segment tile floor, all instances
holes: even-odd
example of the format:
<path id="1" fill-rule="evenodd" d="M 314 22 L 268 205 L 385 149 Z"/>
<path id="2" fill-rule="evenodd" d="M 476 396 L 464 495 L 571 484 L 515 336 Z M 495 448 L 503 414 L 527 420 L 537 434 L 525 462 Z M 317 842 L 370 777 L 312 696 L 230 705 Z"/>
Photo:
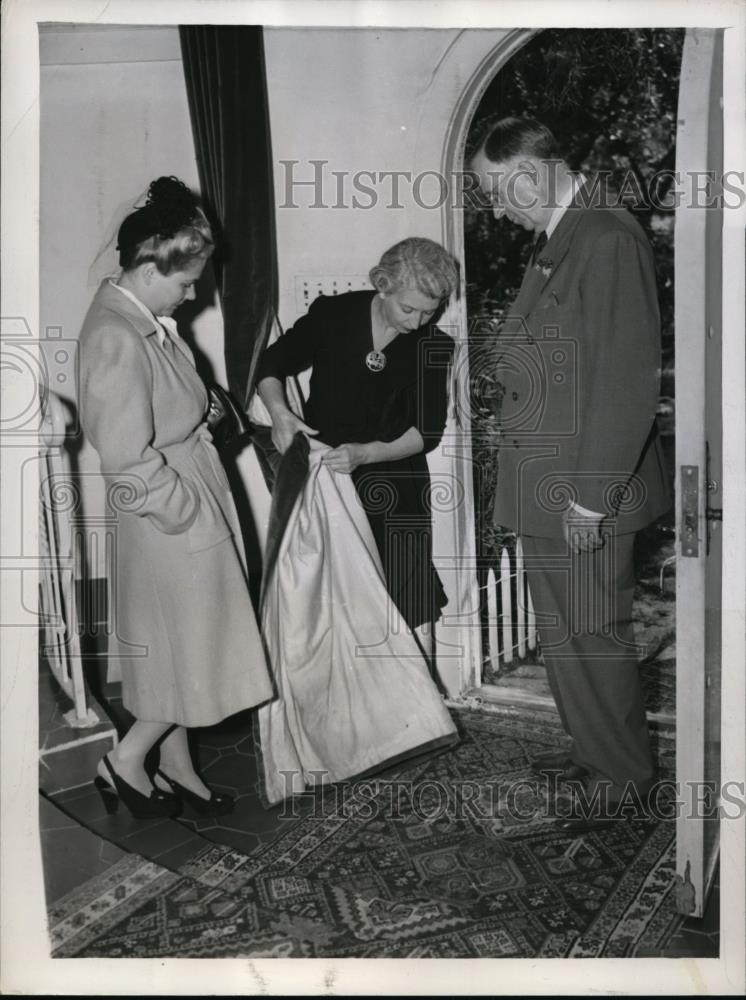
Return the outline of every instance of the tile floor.
<path id="1" fill-rule="evenodd" d="M 97 836 L 60 810 L 46 798 L 40 795 L 39 806 L 39 827 L 47 904 L 51 904 L 90 878 L 103 872 L 125 855 L 126 851 L 112 843 Z"/>
<path id="2" fill-rule="evenodd" d="M 60 689 L 48 667 L 43 663 L 39 673 L 39 716 L 40 752 L 47 754 L 56 748 L 67 744 L 77 736 L 99 737 L 104 741 L 112 731 L 112 723 L 95 702 L 93 706 L 100 721 L 97 725 L 81 730 L 73 730 L 64 715 L 73 708 L 73 702 Z"/>
<path id="3" fill-rule="evenodd" d="M 50 793 L 87 782 L 100 757 L 113 747 L 115 736 L 115 728 L 110 719 L 95 699 L 88 699 L 100 721 L 96 726 L 79 729 L 73 729 L 64 716 L 72 709 L 72 702 L 64 693 L 54 679 L 48 666 L 42 660 L 39 677 L 39 785 L 42 791 Z"/>
<path id="4" fill-rule="evenodd" d="M 98 792 L 91 782 L 49 794 L 50 801 L 99 836 L 168 867 L 176 867 L 204 847 L 206 841 L 218 842 L 248 853 L 275 837 L 293 819 L 282 806 L 266 810 L 259 799 L 257 765 L 254 749 L 250 712 L 237 714 L 216 727 L 199 731 L 195 755 L 204 778 L 211 786 L 235 796 L 236 804 L 233 814 L 216 818 L 171 820 L 167 819 L 133 820 L 124 807 L 112 816 L 107 814 Z M 299 801 L 298 815 L 311 807 L 311 802 Z"/>

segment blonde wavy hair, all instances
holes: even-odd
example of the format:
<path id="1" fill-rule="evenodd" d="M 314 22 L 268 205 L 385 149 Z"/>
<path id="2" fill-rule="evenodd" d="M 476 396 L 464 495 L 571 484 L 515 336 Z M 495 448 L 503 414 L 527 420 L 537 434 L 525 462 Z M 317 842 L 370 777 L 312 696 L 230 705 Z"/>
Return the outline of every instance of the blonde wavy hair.
<path id="1" fill-rule="evenodd" d="M 451 254 L 435 241 L 422 237 L 411 237 L 401 241 L 385 251 L 378 264 L 369 271 L 369 278 L 374 288 L 381 293 L 396 291 L 402 288 L 414 288 L 429 298 L 443 300 L 449 298 L 458 285 L 458 266 Z"/>

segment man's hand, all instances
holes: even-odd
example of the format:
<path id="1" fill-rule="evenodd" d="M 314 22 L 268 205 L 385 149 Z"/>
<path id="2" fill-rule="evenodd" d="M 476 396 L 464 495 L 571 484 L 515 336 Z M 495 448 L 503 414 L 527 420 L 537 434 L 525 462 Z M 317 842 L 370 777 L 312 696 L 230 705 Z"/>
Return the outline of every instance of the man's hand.
<path id="1" fill-rule="evenodd" d="M 324 455 L 323 461 L 333 472 L 351 474 L 359 465 L 369 463 L 372 459 L 372 449 L 370 444 L 347 443 L 337 447 Z"/>
<path id="2" fill-rule="evenodd" d="M 271 438 L 274 445 L 281 454 L 285 453 L 290 446 L 298 430 L 312 436 L 318 435 L 318 431 L 308 426 L 290 410 L 286 408 L 281 414 L 276 411 L 271 413 L 272 419 L 272 425 Z"/>
<path id="3" fill-rule="evenodd" d="M 604 546 L 605 542 L 605 537 L 602 531 L 603 514 L 584 514 L 572 507 L 563 513 L 563 534 L 570 550 L 577 553 L 594 551 Z"/>

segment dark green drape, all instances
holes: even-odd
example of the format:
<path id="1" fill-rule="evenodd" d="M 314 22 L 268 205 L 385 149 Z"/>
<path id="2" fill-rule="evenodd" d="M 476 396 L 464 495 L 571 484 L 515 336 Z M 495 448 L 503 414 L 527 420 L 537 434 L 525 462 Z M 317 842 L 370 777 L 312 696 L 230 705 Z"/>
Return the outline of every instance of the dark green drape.
<path id="1" fill-rule="evenodd" d="M 277 287 L 271 149 L 262 28 L 253 26 L 182 26 L 179 30 L 190 113 L 202 194 L 208 214 L 218 230 L 219 248 L 214 257 L 217 283 L 221 298 L 225 335 L 225 357 L 229 387 L 238 400 L 247 400 L 253 384 L 257 361 L 269 334 L 276 305 Z"/>

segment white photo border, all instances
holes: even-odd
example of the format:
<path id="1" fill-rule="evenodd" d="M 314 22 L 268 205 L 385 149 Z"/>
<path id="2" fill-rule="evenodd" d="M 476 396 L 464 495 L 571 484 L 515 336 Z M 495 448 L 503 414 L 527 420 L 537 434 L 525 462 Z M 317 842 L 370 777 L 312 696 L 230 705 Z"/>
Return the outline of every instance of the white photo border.
<path id="1" fill-rule="evenodd" d="M 50 959 L 38 830 L 37 727 L 37 630 L 13 625 L 22 596 L 12 585 L 13 567 L 36 557 L 35 514 L 22 525 L 17 486 L 20 451 L 0 443 L 2 506 L 2 615 L 1 642 L 2 828 L 2 991 L 11 994 L 180 994 L 359 995 L 363 994 L 540 995 L 603 992 L 630 994 L 742 994 L 744 987 L 744 820 L 722 823 L 720 896 L 722 917 L 720 959 L 516 960 L 314 960 L 214 959 Z M 745 79 L 746 7 L 740 0 L 607 0 L 577 0 L 573 3 L 489 0 L 187 0 L 6 0 L 2 9 L 2 315 L 4 332 L 9 318 L 23 317 L 33 332 L 39 329 L 39 23 L 105 23 L 126 25 L 229 24 L 427 27 L 725 27 L 725 161 L 729 169 L 744 170 L 746 143 Z M 723 662 L 731 665 L 723 675 L 722 775 L 740 780 L 746 772 L 744 749 L 744 609 L 746 605 L 744 426 L 744 242 L 746 207 L 727 213 L 724 235 L 724 345 L 724 463 L 730 484 L 725 501 L 723 591 Z M 29 385 L 21 372 L 3 371 L 3 416 L 17 412 Z"/>

